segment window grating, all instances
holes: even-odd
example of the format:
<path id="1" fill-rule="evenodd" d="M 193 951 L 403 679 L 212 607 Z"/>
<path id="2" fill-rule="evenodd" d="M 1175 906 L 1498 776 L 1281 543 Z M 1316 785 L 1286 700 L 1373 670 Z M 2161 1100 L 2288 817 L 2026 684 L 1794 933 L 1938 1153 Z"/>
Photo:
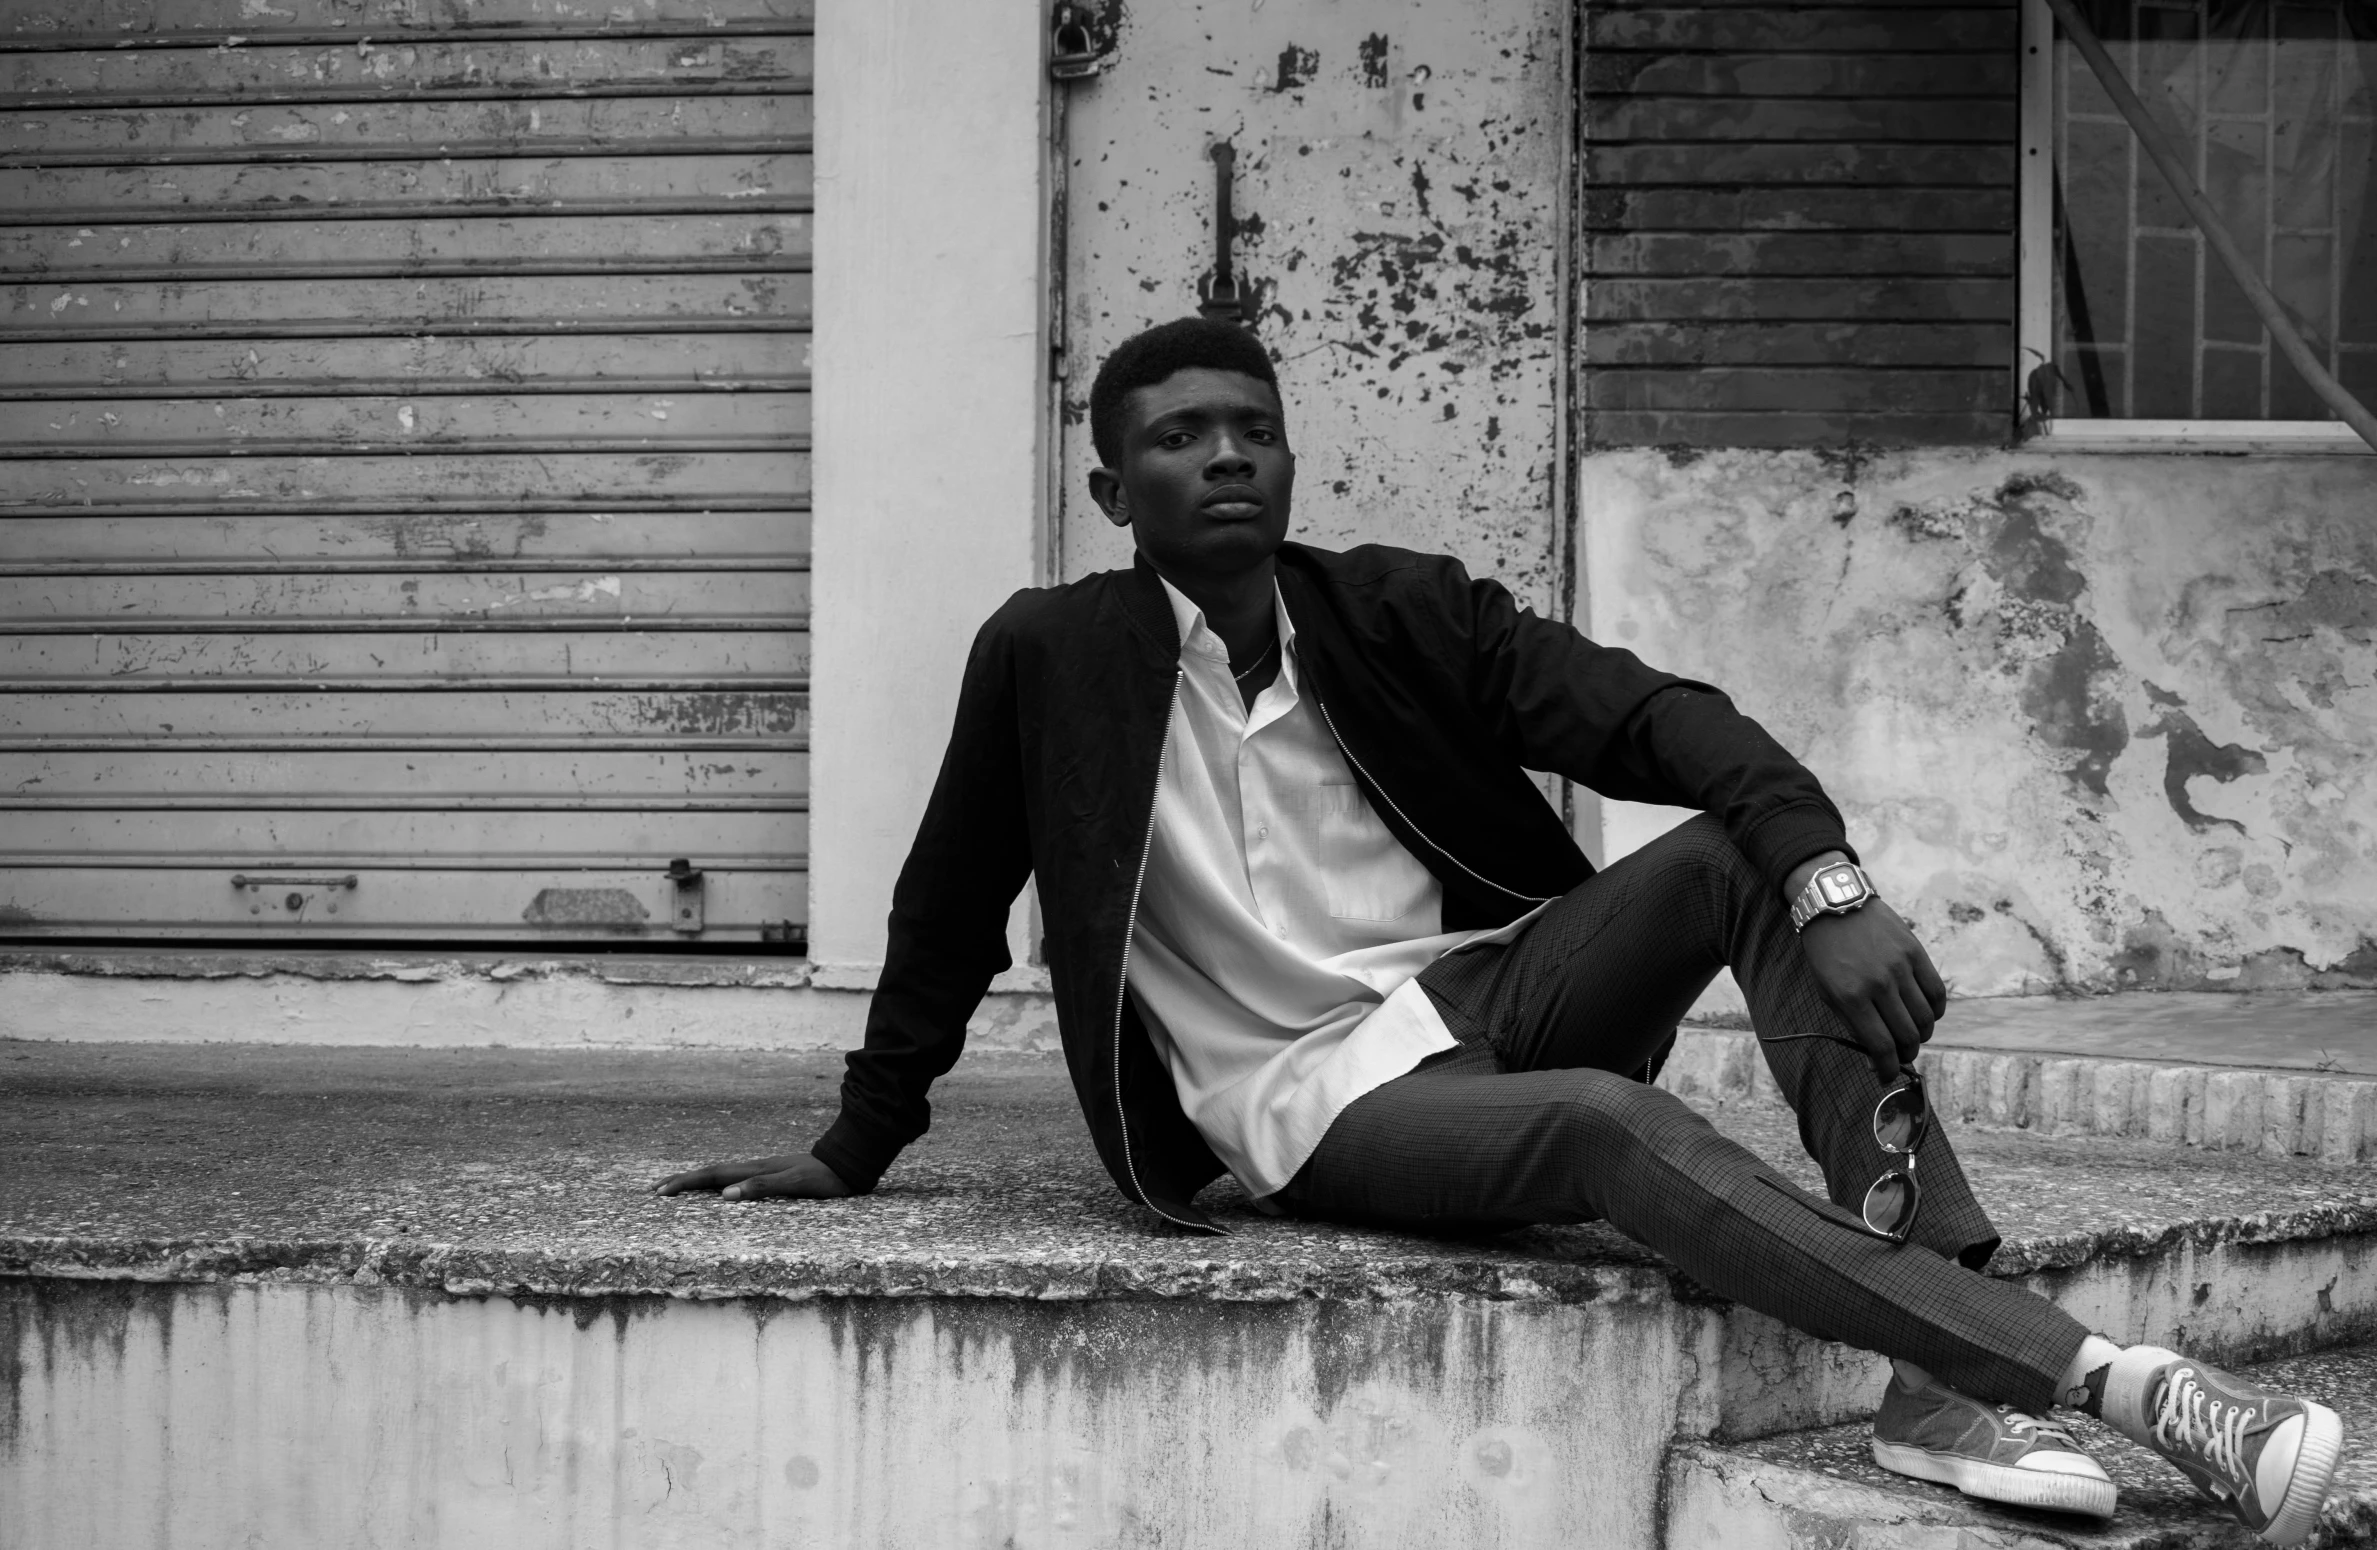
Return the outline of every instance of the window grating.
<path id="1" fill-rule="evenodd" d="M 2198 183 L 2330 371 L 2365 400 L 2377 395 L 2377 161 L 2373 161 L 2373 93 L 2377 93 L 2377 7 L 2364 0 L 2082 0 L 2109 52 L 2193 168 Z M 2062 417 L 2250 422 L 2326 420 L 2326 408 L 2277 351 L 2243 292 L 2226 274 L 2074 47 L 2059 40 L 2054 61 L 2055 336 Z"/>

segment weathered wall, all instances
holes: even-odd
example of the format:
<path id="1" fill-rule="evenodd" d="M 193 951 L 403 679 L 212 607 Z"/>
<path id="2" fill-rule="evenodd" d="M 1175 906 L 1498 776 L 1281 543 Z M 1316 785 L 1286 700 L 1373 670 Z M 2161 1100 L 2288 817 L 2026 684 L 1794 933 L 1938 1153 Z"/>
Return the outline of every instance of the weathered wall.
<path id="1" fill-rule="evenodd" d="M 1587 455 L 1578 484 L 1589 615 L 1598 634 L 1664 666 L 1723 685 L 1809 761 L 1841 803 L 1869 868 L 1928 940 L 1960 994 L 2367 984 L 2377 975 L 2377 459 L 2047 455 L 2020 453 L 1642 452 Z M 1640 812 L 1618 815 L 1614 828 L 1640 833 Z"/>
<path id="2" fill-rule="evenodd" d="M 1086 498 L 1088 385 L 1100 358 L 1131 332 L 1197 310 L 1197 282 L 1214 264 L 1212 144 L 1227 139 L 1237 151 L 1238 261 L 1254 290 L 1257 332 L 1279 361 L 1299 468 L 1295 536 L 1333 547 L 1375 540 L 1455 553 L 1547 611 L 1558 603 L 1562 539 L 1556 508 L 1561 173 L 1566 161 L 1566 7 L 1555 0 L 1497 0 L 1457 7 L 1406 0 L 1186 1 L 1121 8 L 1111 69 L 1068 90 L 1064 432 L 1059 521 L 1064 576 L 1127 564 L 1131 548 Z"/>
<path id="3" fill-rule="evenodd" d="M 1670 1434 L 1710 1429 L 1713 1314 L 1654 1297 L 1615 1296 L 1584 1306 L 1448 1299 L 1266 1303 L 891 1297 L 796 1302 L 458 1298 L 371 1287 L 38 1282 L 0 1281 L 0 1543 L 23 1547 L 325 1545 L 630 1547 L 762 1545 L 821 1550 L 1079 1550 L 1118 1545 L 1554 1550 L 1588 1514 L 1600 1546 L 1650 1547 L 1658 1465 Z"/>

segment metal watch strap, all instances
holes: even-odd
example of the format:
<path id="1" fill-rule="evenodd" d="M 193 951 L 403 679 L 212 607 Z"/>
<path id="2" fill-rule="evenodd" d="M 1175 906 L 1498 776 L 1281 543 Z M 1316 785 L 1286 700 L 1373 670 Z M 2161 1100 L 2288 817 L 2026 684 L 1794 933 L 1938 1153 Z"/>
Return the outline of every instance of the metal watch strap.
<path id="1" fill-rule="evenodd" d="M 1880 896 L 1870 877 L 1862 867 L 1853 862 L 1837 862 L 1818 868 L 1791 903 L 1790 915 L 1794 930 L 1799 931 L 1819 915 L 1851 913 Z M 1836 905 L 1825 900 L 1820 889 L 1820 879 L 1827 873 L 1845 869 L 1854 874 L 1864 892 L 1854 901 Z"/>

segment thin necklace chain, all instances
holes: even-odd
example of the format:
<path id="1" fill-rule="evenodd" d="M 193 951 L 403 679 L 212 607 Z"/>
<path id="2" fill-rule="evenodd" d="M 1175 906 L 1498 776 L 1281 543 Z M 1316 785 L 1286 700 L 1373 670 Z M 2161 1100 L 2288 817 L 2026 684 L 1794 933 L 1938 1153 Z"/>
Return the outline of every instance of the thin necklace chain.
<path id="1" fill-rule="evenodd" d="M 1260 667 L 1272 654 L 1279 644 L 1279 638 L 1275 635 L 1274 639 L 1245 670 L 1234 672 L 1234 681 L 1241 682 Z"/>

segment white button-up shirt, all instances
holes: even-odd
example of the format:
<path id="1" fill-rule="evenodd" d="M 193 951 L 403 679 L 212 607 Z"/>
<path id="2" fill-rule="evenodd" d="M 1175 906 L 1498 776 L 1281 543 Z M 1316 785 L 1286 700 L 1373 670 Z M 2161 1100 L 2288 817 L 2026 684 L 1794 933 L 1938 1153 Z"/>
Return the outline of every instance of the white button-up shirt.
<path id="1" fill-rule="evenodd" d="M 1293 625 L 1275 595 L 1280 671 L 1249 708 L 1242 700 L 1223 644 L 1191 601 L 1165 582 L 1182 641 L 1181 675 L 1164 748 L 1146 873 L 1134 927 L 1128 985 L 1192 1122 L 1231 1172 L 1258 1199 L 1282 1188 L 1309 1157 L 1336 1116 L 1355 1099 L 1455 1042 L 1414 976 L 1444 953 L 1486 938 L 1508 939 L 1533 915 L 1496 931 L 1442 932 L 1440 885 L 1373 813 L 1328 727 L 1299 687 Z"/>

